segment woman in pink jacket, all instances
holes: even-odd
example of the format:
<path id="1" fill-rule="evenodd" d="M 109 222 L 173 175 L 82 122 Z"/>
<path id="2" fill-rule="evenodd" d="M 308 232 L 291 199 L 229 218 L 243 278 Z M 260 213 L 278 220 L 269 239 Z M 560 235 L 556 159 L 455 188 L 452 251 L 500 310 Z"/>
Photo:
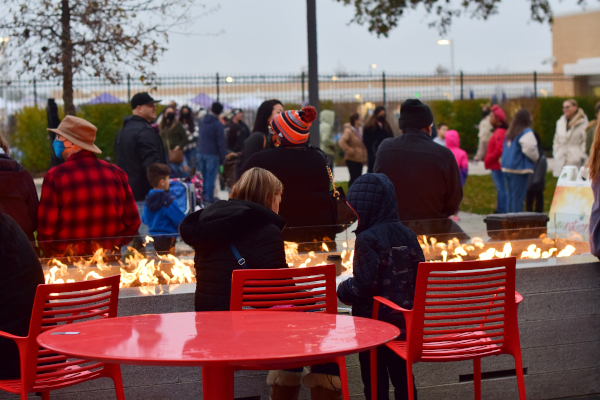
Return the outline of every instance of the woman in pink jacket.
<path id="1" fill-rule="evenodd" d="M 505 112 L 497 105 L 493 105 L 490 121 L 494 128 L 493 134 L 489 142 L 484 161 L 485 168 L 491 170 L 491 175 L 497 191 L 497 207 L 495 213 L 501 214 L 507 212 L 507 191 L 501 167 L 500 160 L 502 156 L 503 146 L 507 127 Z"/>

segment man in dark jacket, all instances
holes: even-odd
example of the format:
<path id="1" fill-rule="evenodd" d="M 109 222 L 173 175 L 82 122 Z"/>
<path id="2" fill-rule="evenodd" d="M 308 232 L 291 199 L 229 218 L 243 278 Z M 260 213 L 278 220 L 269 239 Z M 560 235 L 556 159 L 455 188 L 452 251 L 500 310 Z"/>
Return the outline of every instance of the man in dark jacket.
<path id="1" fill-rule="evenodd" d="M 8 144 L 0 134 L 0 183 L 0 210 L 12 217 L 26 234 L 29 240 L 33 242 L 35 239 L 33 233 L 37 230 L 38 222 L 38 200 L 37 191 L 33 179 L 27 170 L 20 164 L 9 157 L 9 149 Z"/>
<path id="2" fill-rule="evenodd" d="M 372 318 L 373 296 L 381 296 L 406 309 L 412 309 L 415 291 L 417 271 L 419 263 L 425 261 L 422 250 L 415 234 L 399 221 L 397 203 L 394 187 L 388 178 L 381 174 L 367 174 L 358 178 L 348 191 L 347 202 L 358 215 L 358 223 L 353 264 L 353 276 L 340 284 L 337 293 L 340 300 L 347 304 L 351 304 L 353 316 Z M 378 351 L 378 377 L 377 381 L 378 393 L 377 399 L 383 398 L 388 399 L 389 391 L 388 371 L 395 389 L 395 399 L 407 398 L 406 363 L 386 347 L 382 345 Z M 402 314 L 394 312 L 384 305 L 380 309 L 380 318 L 401 328 L 400 340 L 405 340 L 406 328 Z M 359 353 L 362 380 L 365 386 L 365 395 L 370 399 L 370 367 L 369 352 Z"/>
<path id="3" fill-rule="evenodd" d="M 231 119 L 228 124 L 227 141 L 227 145 L 228 149 L 234 152 L 241 152 L 244 146 L 244 142 L 250 135 L 250 131 L 244 120 L 244 115 L 242 109 L 232 109 L 232 115 Z"/>
<path id="4" fill-rule="evenodd" d="M 127 118 L 115 141 L 116 164 L 126 172 L 135 199 L 138 204 L 138 208 L 143 209 L 143 203 L 147 194 L 152 188 L 146 176 L 147 167 L 151 164 L 156 163 L 167 164 L 166 154 L 162 140 L 151 124 L 156 119 L 156 104 L 161 100 L 155 100 L 146 92 L 135 94 L 131 100 L 132 116 Z"/>
<path id="5" fill-rule="evenodd" d="M 418 235 L 461 233 L 460 227 L 447 218 L 454 215 L 458 209 L 463 195 L 460 174 L 454 155 L 450 150 L 435 143 L 431 138 L 433 116 L 428 106 L 416 99 L 410 99 L 402 103 L 399 125 L 403 132 L 401 136 L 384 140 L 377 151 L 375 167 L 375 172 L 385 174 L 391 181 L 395 188 L 400 219 L 410 228 Z M 438 240 L 446 240 L 446 237 L 438 237 Z M 456 234 L 448 236 L 460 236 Z"/>
<path id="6" fill-rule="evenodd" d="M 203 199 L 205 203 L 209 204 L 214 202 L 214 188 L 219 166 L 223 164 L 227 152 L 225 142 L 224 126 L 218 118 L 224 108 L 221 103 L 216 102 L 211 105 L 211 110 L 202 120 L 200 124 L 200 130 L 197 147 L 198 151 L 198 169 L 204 178 Z"/>

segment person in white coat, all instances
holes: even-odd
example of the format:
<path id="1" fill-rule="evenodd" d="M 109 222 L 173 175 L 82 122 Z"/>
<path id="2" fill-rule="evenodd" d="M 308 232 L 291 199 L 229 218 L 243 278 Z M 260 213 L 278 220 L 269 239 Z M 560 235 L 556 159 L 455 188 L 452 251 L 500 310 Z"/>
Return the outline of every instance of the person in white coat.
<path id="1" fill-rule="evenodd" d="M 588 158 L 586 151 L 586 128 L 589 122 L 587 117 L 581 108 L 579 108 L 576 100 L 570 99 L 563 102 L 563 114 L 556 124 L 556 129 L 553 142 L 553 153 L 554 161 L 553 176 L 558 177 L 563 166 L 568 165 L 573 165 L 579 168 L 585 164 Z"/>

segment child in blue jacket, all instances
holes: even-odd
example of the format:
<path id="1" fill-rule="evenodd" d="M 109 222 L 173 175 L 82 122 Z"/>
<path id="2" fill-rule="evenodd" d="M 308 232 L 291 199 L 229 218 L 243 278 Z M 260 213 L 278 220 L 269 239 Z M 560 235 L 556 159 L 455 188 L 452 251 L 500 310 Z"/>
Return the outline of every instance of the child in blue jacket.
<path id="1" fill-rule="evenodd" d="M 369 173 L 358 178 L 349 189 L 346 200 L 358 216 L 357 234 L 353 264 L 353 276 L 339 285 L 337 293 L 339 300 L 346 304 L 351 304 L 353 316 L 372 318 L 373 296 L 381 296 L 406 309 L 412 309 L 413 305 L 418 265 L 425 260 L 422 250 L 415 234 L 399 221 L 396 196 L 393 184 L 384 174 L 375 174 Z M 388 399 L 390 378 L 395 390 L 395 399 L 408 399 L 408 392 L 406 374 L 406 362 L 384 345 L 378 348 L 377 367 L 377 400 Z M 401 330 L 400 340 L 406 340 L 406 325 L 402 315 L 385 306 L 380 306 L 379 319 L 393 324 Z M 370 369 L 370 361 L 369 352 L 362 352 L 359 357 L 365 397 L 371 400 Z"/>
<path id="2" fill-rule="evenodd" d="M 153 238 L 154 242 L 154 246 L 158 254 L 174 253 L 176 237 L 179 233 L 178 229 L 180 224 L 186 215 L 181 210 L 174 201 L 176 199 L 168 193 L 170 183 L 169 179 L 171 170 L 168 166 L 164 164 L 155 163 L 149 165 L 147 169 L 147 177 L 149 182 L 153 188 L 146 196 L 142 218 L 142 222 L 149 226 L 149 233 Z"/>

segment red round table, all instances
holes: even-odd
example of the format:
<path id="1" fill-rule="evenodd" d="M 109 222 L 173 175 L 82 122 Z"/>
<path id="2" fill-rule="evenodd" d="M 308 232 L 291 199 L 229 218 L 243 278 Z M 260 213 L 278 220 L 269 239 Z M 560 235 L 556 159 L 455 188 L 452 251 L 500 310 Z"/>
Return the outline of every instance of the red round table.
<path id="1" fill-rule="evenodd" d="M 91 360 L 122 364 L 165 366 L 203 366 L 203 396 L 205 400 L 222 399 L 233 400 L 234 370 L 236 366 L 251 365 L 271 366 L 300 362 L 310 362 L 368 350 L 395 339 L 400 333 L 396 326 L 370 319 L 321 313 L 247 311 L 213 312 L 155 314 L 88 321 L 72 325 L 64 325 L 42 333 L 37 340 L 40 346 L 64 354 Z"/>

